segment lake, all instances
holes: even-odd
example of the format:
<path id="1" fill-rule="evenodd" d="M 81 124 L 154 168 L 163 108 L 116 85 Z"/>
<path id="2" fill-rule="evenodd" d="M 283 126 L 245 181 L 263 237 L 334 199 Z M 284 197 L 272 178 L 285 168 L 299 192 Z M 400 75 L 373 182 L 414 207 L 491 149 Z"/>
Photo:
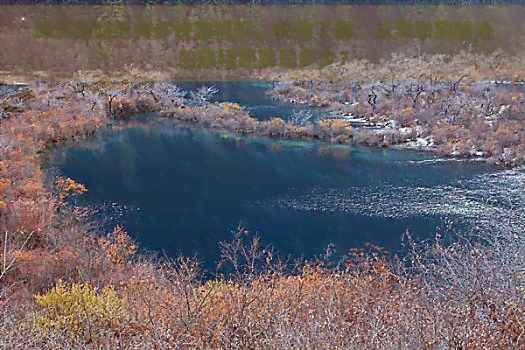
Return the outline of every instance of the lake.
<path id="1" fill-rule="evenodd" d="M 168 121 L 161 121 L 147 127 L 136 127 L 122 131 L 107 129 L 85 141 L 65 144 L 48 150 L 46 167 L 56 166 L 61 174 L 86 185 L 89 191 L 75 199 L 73 203 L 99 208 L 99 217 L 107 217 L 104 227 L 109 232 L 117 223 L 148 248 L 161 251 L 173 257 L 181 254 L 203 258 L 210 269 L 219 256 L 219 241 L 230 240 L 240 221 L 246 228 L 257 232 L 264 244 L 272 244 L 282 256 L 314 258 L 323 254 L 329 243 L 334 243 L 336 256 L 369 241 L 395 251 L 400 248 L 400 237 L 408 227 L 419 238 L 430 237 L 450 219 L 465 230 L 477 225 L 480 229 L 519 231 L 523 229 L 524 173 L 522 169 L 502 170 L 479 161 L 442 159 L 415 151 L 329 145 L 318 142 L 281 141 L 241 136 L 193 127 L 177 126 Z M 259 119 L 265 119 L 275 112 L 287 117 L 298 107 L 267 99 L 263 94 L 269 83 L 213 83 L 223 94 L 215 97 L 216 101 L 232 101 L 257 110 Z M 184 89 L 195 89 L 204 83 L 180 83 Z M 316 113 L 328 113 L 317 108 Z"/>

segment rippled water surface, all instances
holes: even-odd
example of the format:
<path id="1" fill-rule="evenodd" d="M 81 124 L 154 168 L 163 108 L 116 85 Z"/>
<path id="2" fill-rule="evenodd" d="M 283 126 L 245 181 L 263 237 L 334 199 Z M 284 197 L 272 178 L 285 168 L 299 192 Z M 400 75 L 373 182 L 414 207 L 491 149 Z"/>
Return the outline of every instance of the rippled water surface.
<path id="1" fill-rule="evenodd" d="M 394 249 L 399 246 L 401 234 L 409 227 L 418 237 L 429 237 L 446 218 L 452 218 L 467 227 L 475 224 L 481 229 L 510 229 L 520 233 L 523 226 L 524 181 L 525 175 L 522 170 L 499 170 L 478 161 L 444 160 L 412 151 L 324 145 L 320 143 L 284 142 L 242 137 L 193 128 L 176 127 L 161 123 L 156 126 L 115 132 L 107 130 L 90 141 L 99 147 L 63 146 L 49 152 L 49 163 L 58 166 L 62 175 L 68 176 L 86 185 L 89 191 L 78 199 L 79 204 L 94 206 L 100 209 L 100 214 L 108 217 L 107 230 L 118 222 L 149 247 L 162 250 L 171 255 L 197 255 L 210 263 L 219 257 L 218 241 L 231 239 L 231 232 L 239 222 L 258 232 L 264 243 L 272 243 L 282 255 L 312 257 L 321 254 L 329 243 L 336 243 L 336 253 L 345 254 L 348 249 L 369 241 Z"/>

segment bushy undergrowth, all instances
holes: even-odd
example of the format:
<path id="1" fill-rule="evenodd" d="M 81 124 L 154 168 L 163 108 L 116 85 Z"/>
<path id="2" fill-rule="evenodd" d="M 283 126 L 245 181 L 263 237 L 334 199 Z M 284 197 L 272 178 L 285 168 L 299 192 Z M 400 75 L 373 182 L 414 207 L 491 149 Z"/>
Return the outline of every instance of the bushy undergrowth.
<path id="1" fill-rule="evenodd" d="M 405 255 L 397 257 L 372 244 L 360 249 L 353 249 L 343 257 L 331 257 L 328 248 L 326 256 L 293 265 L 280 261 L 271 249 L 260 245 L 258 238 L 239 225 L 232 241 L 221 244 L 222 258 L 217 276 L 211 280 L 203 278 L 199 263 L 183 257 L 156 262 L 136 261 L 127 268 L 118 264 L 121 268 L 110 267 L 113 276 L 104 281 L 94 279 L 88 284 L 73 283 L 67 287 L 62 281 L 45 293 L 36 296 L 32 311 L 15 323 L 12 317 L 3 317 L 2 321 L 9 334 L 3 341 L 7 345 L 22 348 L 49 343 L 55 348 L 82 346 L 89 348 L 125 348 L 280 349 L 289 348 L 312 349 L 497 349 L 519 349 L 525 347 L 523 320 L 525 307 L 522 251 L 523 238 L 509 234 L 485 234 L 476 236 L 455 232 L 436 235 L 435 240 L 422 244 L 414 243 L 408 233 L 405 239 L 408 249 Z M 100 293 L 95 292 L 96 283 L 104 283 Z M 24 339 L 15 335 L 24 330 Z"/>

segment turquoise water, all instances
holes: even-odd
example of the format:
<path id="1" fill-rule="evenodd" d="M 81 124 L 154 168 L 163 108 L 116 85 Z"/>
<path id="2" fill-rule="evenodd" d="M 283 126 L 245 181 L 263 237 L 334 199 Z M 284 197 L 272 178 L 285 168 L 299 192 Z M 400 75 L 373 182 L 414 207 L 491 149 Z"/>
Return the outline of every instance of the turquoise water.
<path id="1" fill-rule="evenodd" d="M 263 243 L 272 244 L 282 256 L 313 258 L 323 253 L 328 244 L 335 243 L 336 254 L 344 254 L 351 248 L 370 241 L 391 249 L 399 249 L 401 234 L 408 228 L 418 237 L 430 237 L 448 218 L 456 220 L 464 228 L 476 225 L 484 229 L 522 230 L 523 174 L 521 170 L 500 170 L 478 161 L 446 160 L 412 151 L 358 147 L 330 146 L 322 143 L 288 142 L 245 137 L 196 128 L 174 126 L 165 120 L 147 128 L 134 128 L 123 131 L 106 130 L 84 144 L 66 145 L 50 150 L 48 164 L 58 167 L 60 173 L 86 185 L 89 192 L 77 198 L 76 203 L 100 208 L 99 214 L 107 217 L 106 231 L 118 223 L 147 247 L 175 256 L 181 254 L 201 257 L 210 266 L 219 257 L 219 242 L 230 239 L 239 222 L 259 234 Z"/>

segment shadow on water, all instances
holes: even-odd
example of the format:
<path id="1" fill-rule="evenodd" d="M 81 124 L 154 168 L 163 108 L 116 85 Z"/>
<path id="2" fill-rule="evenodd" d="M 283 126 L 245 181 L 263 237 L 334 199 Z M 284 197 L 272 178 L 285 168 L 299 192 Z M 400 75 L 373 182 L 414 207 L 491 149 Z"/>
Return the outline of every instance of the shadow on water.
<path id="1" fill-rule="evenodd" d="M 86 185 L 89 191 L 77 199 L 78 204 L 97 207 L 108 219 L 105 229 L 110 231 L 117 222 L 148 247 L 163 250 L 169 255 L 196 255 L 206 261 L 210 269 L 219 256 L 219 241 L 230 240 L 239 222 L 260 234 L 263 243 L 275 245 L 276 251 L 284 255 L 312 257 L 322 254 L 329 243 L 336 243 L 336 254 L 344 254 L 351 248 L 368 241 L 390 249 L 397 249 L 403 232 L 409 227 L 417 237 L 430 237 L 446 217 L 457 219 L 465 228 L 474 223 L 490 229 L 522 229 L 523 175 L 522 170 L 498 171 L 482 162 L 441 159 L 412 151 L 324 145 L 320 143 L 288 142 L 244 137 L 213 131 L 161 123 L 147 128 L 134 128 L 122 131 L 104 131 L 94 137 L 90 142 L 99 146 L 96 150 L 81 145 L 58 147 L 48 152 L 49 165 L 58 166 L 60 173 Z M 238 97 L 242 93 L 233 88 L 228 98 Z"/>

